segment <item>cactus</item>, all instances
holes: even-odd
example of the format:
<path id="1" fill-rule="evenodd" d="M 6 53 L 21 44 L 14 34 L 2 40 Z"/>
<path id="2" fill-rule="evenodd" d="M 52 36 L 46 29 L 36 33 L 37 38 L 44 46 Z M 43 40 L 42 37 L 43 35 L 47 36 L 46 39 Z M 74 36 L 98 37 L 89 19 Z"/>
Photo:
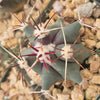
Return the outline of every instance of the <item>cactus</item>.
<path id="1" fill-rule="evenodd" d="M 44 90 L 48 90 L 51 86 L 52 85 L 57 82 L 64 79 L 67 78 L 79 84 L 80 83 L 82 82 L 82 78 L 81 78 L 79 70 L 80 70 L 80 66 L 82 67 L 81 63 L 88 57 L 92 54 L 89 52 L 84 52 L 86 51 L 90 51 L 82 45 L 79 38 L 79 40 L 78 41 L 77 38 L 79 35 L 79 31 L 81 27 L 81 24 L 77 21 L 67 26 L 64 26 L 64 24 L 62 18 L 60 18 L 52 25 L 47 27 L 47 24 L 48 24 L 50 20 L 49 20 L 45 26 L 43 28 L 41 21 L 40 22 L 40 27 L 35 23 L 36 26 L 34 28 L 29 26 L 24 29 L 26 35 L 29 39 L 30 43 L 32 43 L 28 49 L 24 50 L 21 52 L 22 56 L 25 56 L 29 66 L 32 66 L 28 69 L 31 70 L 31 69 L 35 71 L 39 74 L 41 74 L 42 80 L 42 89 Z M 65 46 L 64 42 L 63 33 L 61 29 L 61 24 L 62 22 L 63 29 L 65 36 L 67 44 Z M 65 76 L 65 61 L 67 58 L 67 73 L 66 78 Z M 70 57 L 64 57 L 64 56 L 67 51 L 68 56 L 72 56 Z M 71 48 L 64 49 L 66 46 L 70 47 Z M 77 43 L 73 42 L 76 40 L 77 40 Z M 68 51 L 67 49 L 68 49 L 70 50 Z M 63 53 L 62 55 L 62 51 Z M 29 38 L 30 37 L 32 38 Z"/>

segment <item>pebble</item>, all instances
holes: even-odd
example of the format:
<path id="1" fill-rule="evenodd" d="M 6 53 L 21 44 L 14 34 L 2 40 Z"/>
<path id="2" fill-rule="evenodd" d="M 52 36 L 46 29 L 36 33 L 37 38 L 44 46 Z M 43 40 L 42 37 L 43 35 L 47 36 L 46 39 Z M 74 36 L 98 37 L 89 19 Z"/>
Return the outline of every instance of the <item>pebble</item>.
<path id="1" fill-rule="evenodd" d="M 67 88 L 71 87 L 75 85 L 75 82 L 74 82 L 70 80 L 66 80 L 66 84 L 65 87 Z"/>
<path id="2" fill-rule="evenodd" d="M 94 85 L 90 85 L 86 91 L 85 95 L 86 93 L 86 100 L 92 100 L 92 98 L 97 97 L 100 93 L 100 86 Z"/>
<path id="3" fill-rule="evenodd" d="M 87 46 L 91 49 L 96 46 L 96 41 L 94 40 L 86 39 L 85 42 Z"/>
<path id="4" fill-rule="evenodd" d="M 78 8 L 76 8 L 77 15 L 79 12 L 79 16 L 82 18 L 83 17 L 90 17 L 92 14 L 94 5 L 90 2 L 80 5 Z"/>
<path id="5" fill-rule="evenodd" d="M 100 18 L 97 18 L 95 23 L 94 24 L 95 27 L 100 28 Z"/>
<path id="6" fill-rule="evenodd" d="M 48 2 L 48 0 L 45 1 L 45 4 L 42 4 L 41 0 L 36 0 L 35 5 L 36 8 L 39 9 L 43 9 L 43 6 L 46 6 Z"/>
<path id="7" fill-rule="evenodd" d="M 100 68 L 100 63 L 97 61 L 92 61 L 92 63 L 90 65 L 90 71 L 94 73 L 97 72 L 98 72 L 99 66 Z"/>
<path id="8" fill-rule="evenodd" d="M 69 7 L 67 8 L 66 9 L 64 13 L 64 17 L 72 17 L 73 19 L 74 15 L 73 12 Z"/>
<path id="9" fill-rule="evenodd" d="M 77 5 L 75 6 L 85 3 L 85 0 L 72 0 L 72 4 Z"/>
<path id="10" fill-rule="evenodd" d="M 8 40 L 5 40 L 6 45 L 10 47 L 11 48 L 13 48 L 17 46 L 18 42 L 19 42 L 17 38 L 12 38 Z M 12 43 L 12 41 L 13 41 L 13 42 Z"/>
<path id="11" fill-rule="evenodd" d="M 100 7 L 96 7 L 98 8 L 95 8 L 93 12 L 93 16 L 96 18 L 100 17 Z"/>
<path id="12" fill-rule="evenodd" d="M 3 91 L 7 91 L 9 88 L 9 83 L 8 82 L 4 82 L 0 84 L 0 86 Z"/>
<path id="13" fill-rule="evenodd" d="M 97 30 L 96 36 L 99 41 L 100 39 L 100 30 Z"/>
<path id="14" fill-rule="evenodd" d="M 24 36 L 22 32 L 21 31 L 17 31 L 15 35 L 16 38 L 22 38 L 20 37 Z"/>
<path id="15" fill-rule="evenodd" d="M 0 21 L 0 26 L 3 26 L 1 27 L 0 28 L 0 34 L 6 30 L 7 30 L 7 27 L 5 23 Z"/>
<path id="16" fill-rule="evenodd" d="M 84 90 L 88 88 L 89 85 L 88 80 L 89 79 L 83 78 L 82 84 L 80 85 L 82 85 L 82 89 L 84 89 Z"/>
<path id="17" fill-rule="evenodd" d="M 97 84 L 100 85 L 100 75 L 94 75 L 91 81 L 93 84 Z"/>
<path id="18" fill-rule="evenodd" d="M 19 20 L 22 20 L 22 15 L 23 15 L 23 12 L 20 12 L 18 14 L 14 16 L 14 15 L 12 15 L 12 26 L 19 25 L 21 24 L 19 21 Z M 15 17 L 15 16 L 17 16 Z M 18 17 L 16 18 L 16 17 Z M 19 18 L 17 19 L 17 18 Z M 19 20 L 18 19 L 19 19 Z"/>
<path id="19" fill-rule="evenodd" d="M 4 95 L 4 91 L 2 90 L 0 90 L 0 100 L 2 100 L 1 97 L 2 99 Z"/>
<path id="20" fill-rule="evenodd" d="M 59 99 L 56 100 L 69 100 L 69 95 L 63 94 L 57 94 L 57 98 Z"/>
<path id="21" fill-rule="evenodd" d="M 54 88 L 52 91 L 52 94 L 55 98 L 58 92 L 58 90 Z"/>
<path id="22" fill-rule="evenodd" d="M 54 11 L 60 13 L 62 12 L 63 8 L 63 7 L 60 1 L 57 0 L 54 5 Z"/>
<path id="23" fill-rule="evenodd" d="M 0 0 L 1 3 L 3 0 Z"/>
<path id="24" fill-rule="evenodd" d="M 71 92 L 71 96 L 72 100 L 84 100 L 84 94 L 82 89 L 77 85 L 78 86 L 75 86 L 73 91 Z"/>
<path id="25" fill-rule="evenodd" d="M 85 18 L 83 23 L 84 23 L 88 25 L 89 25 L 89 26 L 89 28 L 90 26 L 91 28 L 95 22 L 96 21 L 92 18 Z M 85 26 L 87 27 L 88 27 L 88 26 Z M 92 28 L 92 29 L 93 29 L 94 28 Z"/>
<path id="26" fill-rule="evenodd" d="M 81 71 L 81 74 L 82 78 L 92 79 L 93 75 L 88 69 L 85 69 Z"/>
<path id="27" fill-rule="evenodd" d="M 90 28 L 85 28 L 85 33 L 89 38 L 90 39 L 94 39 L 94 34 L 88 29 Z"/>
<path id="28" fill-rule="evenodd" d="M 98 42 L 97 41 L 96 46 L 97 49 L 100 48 L 100 42 Z"/>

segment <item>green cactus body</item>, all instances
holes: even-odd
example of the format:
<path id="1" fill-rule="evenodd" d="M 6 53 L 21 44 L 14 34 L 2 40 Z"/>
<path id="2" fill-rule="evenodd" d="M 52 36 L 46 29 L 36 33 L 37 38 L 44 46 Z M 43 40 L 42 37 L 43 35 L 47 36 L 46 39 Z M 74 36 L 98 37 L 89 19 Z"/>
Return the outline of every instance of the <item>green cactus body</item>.
<path id="1" fill-rule="evenodd" d="M 29 66 L 31 66 L 32 69 L 38 73 L 41 74 L 42 80 L 42 89 L 44 90 L 48 90 L 51 86 L 52 85 L 57 82 L 64 79 L 65 65 L 65 60 L 63 56 L 61 57 L 59 57 L 63 54 L 61 54 L 61 50 L 62 50 L 63 52 L 63 47 L 65 46 L 62 32 L 61 28 L 61 24 L 63 21 L 60 17 L 55 23 L 54 25 L 49 26 L 45 29 L 45 33 L 40 34 L 39 36 L 33 37 L 28 40 L 32 43 L 33 43 L 34 39 L 37 37 L 37 38 L 34 43 L 31 47 L 21 52 L 22 55 L 25 56 Z M 64 26 L 64 23 L 63 25 L 63 29 L 64 31 L 67 44 L 71 46 L 75 40 L 76 40 L 79 35 L 79 31 L 81 27 L 80 23 L 77 21 L 67 26 Z M 73 60 L 74 59 L 68 58 L 67 63 L 68 67 L 67 70 L 67 74 L 66 78 L 67 78 L 79 84 L 82 80 L 79 70 L 80 70 L 80 66 Z M 89 52 L 79 52 L 77 53 L 72 53 L 72 56 L 80 63 L 82 63 L 85 59 L 91 55 L 91 53 Z M 80 42 L 80 40 L 78 40 L 76 44 L 72 47 L 73 52 L 74 51 L 78 49 L 78 51 L 88 51 L 88 49 L 83 46 Z M 27 37 L 32 36 L 30 35 L 34 34 L 35 30 L 29 26 L 27 26 L 24 31 L 25 31 Z M 54 28 L 58 28 L 58 29 L 50 31 L 48 34 L 47 31 Z M 62 49 L 60 50 L 57 49 L 57 48 Z M 54 60 L 58 58 L 60 59 L 56 60 Z M 45 36 L 42 36 L 43 35 Z"/>

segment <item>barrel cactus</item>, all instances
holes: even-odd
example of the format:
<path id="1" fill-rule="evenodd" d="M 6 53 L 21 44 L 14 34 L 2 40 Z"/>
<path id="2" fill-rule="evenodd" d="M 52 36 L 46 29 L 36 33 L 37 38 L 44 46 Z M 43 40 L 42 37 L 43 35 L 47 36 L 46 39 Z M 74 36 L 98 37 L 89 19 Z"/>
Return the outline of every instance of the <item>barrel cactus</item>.
<path id="1" fill-rule="evenodd" d="M 87 48 L 82 45 L 80 40 L 79 38 L 77 42 L 73 42 L 76 41 L 78 36 L 79 36 L 79 31 L 81 27 L 81 25 L 79 22 L 79 21 L 74 22 L 71 24 L 67 26 L 64 25 L 62 18 L 60 18 L 52 25 L 47 27 L 48 24 L 50 20 L 49 20 L 44 27 L 42 24 L 40 19 L 40 25 L 37 25 L 34 20 L 35 26 L 30 25 L 25 28 L 24 31 L 29 40 L 30 44 L 31 42 L 30 48 L 26 48 L 28 49 L 22 51 L 21 53 L 23 57 L 27 60 L 28 65 L 30 66 L 29 70 L 31 70 L 31 69 L 35 71 L 42 76 L 42 90 L 49 90 L 50 87 L 57 82 L 66 78 L 67 78 L 79 84 L 82 82 L 82 79 L 80 75 L 80 66 L 83 67 L 81 64 L 85 59 L 91 55 L 91 54 Z M 67 62 L 67 67 L 66 72 L 67 70 L 67 74 L 65 77 L 65 62 Z M 66 45 L 65 43 L 66 41 Z M 85 52 L 86 51 L 88 52 Z"/>

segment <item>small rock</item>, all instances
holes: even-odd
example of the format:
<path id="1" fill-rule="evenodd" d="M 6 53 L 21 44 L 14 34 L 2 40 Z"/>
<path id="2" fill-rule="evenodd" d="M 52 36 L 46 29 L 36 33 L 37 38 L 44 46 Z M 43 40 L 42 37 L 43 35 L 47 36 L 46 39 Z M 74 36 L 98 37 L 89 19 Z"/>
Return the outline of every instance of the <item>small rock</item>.
<path id="1" fill-rule="evenodd" d="M 92 49 L 92 48 L 96 46 L 96 41 L 94 40 L 86 39 L 85 42 L 88 47 Z"/>
<path id="2" fill-rule="evenodd" d="M 93 16 L 96 18 L 98 18 L 100 15 L 100 7 L 96 8 L 95 8 L 93 12 Z"/>
<path id="3" fill-rule="evenodd" d="M 18 93 L 16 88 L 12 88 L 11 90 L 10 88 L 9 95 L 10 96 L 12 96 L 13 94 L 13 96 L 17 94 Z"/>
<path id="4" fill-rule="evenodd" d="M 96 97 L 93 97 L 92 100 L 97 100 Z"/>
<path id="5" fill-rule="evenodd" d="M 100 30 L 97 30 L 96 36 L 99 41 L 100 39 Z"/>
<path id="6" fill-rule="evenodd" d="M 36 0 L 35 3 L 35 7 L 38 9 L 43 9 L 43 6 L 46 6 L 48 2 L 48 0 L 46 0 L 44 4 L 40 1 L 42 0 Z"/>
<path id="7" fill-rule="evenodd" d="M 4 32 L 6 29 L 7 31 L 7 25 L 3 22 L 0 21 L 0 26 L 3 26 L 1 27 L 0 28 L 0 34 Z"/>
<path id="8" fill-rule="evenodd" d="M 91 65 L 92 61 L 94 61 L 96 59 L 94 58 L 96 57 L 92 56 L 88 59 L 88 61 Z"/>
<path id="9" fill-rule="evenodd" d="M 56 97 L 58 95 L 56 94 L 61 94 L 61 90 L 60 89 L 56 89 L 54 88 L 52 92 L 53 96 Z"/>
<path id="10" fill-rule="evenodd" d="M 72 90 L 71 96 L 72 100 L 84 100 L 84 94 L 82 90 L 79 86 L 75 86 L 73 92 Z"/>
<path id="11" fill-rule="evenodd" d="M 54 5 L 54 11 L 60 13 L 62 12 L 63 8 L 63 7 L 60 1 L 56 1 Z"/>
<path id="12" fill-rule="evenodd" d="M 9 83 L 7 82 L 2 82 L 0 85 L 0 89 L 1 87 L 3 91 L 7 91 L 9 88 Z"/>
<path id="13" fill-rule="evenodd" d="M 90 71 L 94 73 L 94 72 L 98 72 L 98 71 L 100 64 L 98 61 L 92 61 L 92 63 L 90 65 Z"/>
<path id="14" fill-rule="evenodd" d="M 63 84 L 63 86 L 64 88 L 62 93 L 65 94 L 71 95 L 71 89 L 67 88 L 66 87 L 67 84 Z"/>
<path id="15" fill-rule="evenodd" d="M 3 0 L 0 0 L 1 3 Z"/>
<path id="16" fill-rule="evenodd" d="M 98 42 L 97 41 L 96 46 L 97 49 L 100 48 L 100 42 Z"/>
<path id="17" fill-rule="evenodd" d="M 99 84 L 100 86 L 100 75 L 94 75 L 91 81 L 93 84 Z"/>
<path id="18" fill-rule="evenodd" d="M 100 73 L 100 67 L 99 69 L 99 75 Z"/>
<path id="19" fill-rule="evenodd" d="M 75 85 L 75 82 L 74 82 L 70 80 L 66 80 L 66 84 L 65 87 L 67 88 L 71 87 Z"/>
<path id="20" fill-rule="evenodd" d="M 82 81 L 81 85 L 84 90 L 88 88 L 87 87 L 89 86 L 89 83 L 87 79 L 85 77 Z"/>
<path id="21" fill-rule="evenodd" d="M 85 69 L 81 71 L 81 75 L 83 78 L 92 79 L 93 75 L 88 69 Z"/>
<path id="22" fill-rule="evenodd" d="M 54 88 L 52 92 L 52 94 L 55 98 L 58 92 L 57 89 Z"/>
<path id="23" fill-rule="evenodd" d="M 79 6 L 76 10 L 77 14 L 78 12 L 80 16 L 80 18 L 85 17 L 90 17 L 92 14 L 94 5 L 90 2 L 83 4 Z"/>
<path id="24" fill-rule="evenodd" d="M 16 38 L 20 38 L 20 37 L 24 36 L 22 32 L 21 31 L 17 31 L 15 35 Z"/>
<path id="25" fill-rule="evenodd" d="M 14 27 L 15 25 L 20 25 L 21 23 L 19 22 L 19 20 L 22 20 L 22 15 L 23 15 L 23 12 L 19 12 L 17 15 L 14 16 L 14 15 L 12 16 L 12 24 Z M 17 16 L 15 17 L 15 16 Z M 16 18 L 16 17 L 18 17 Z M 17 18 L 19 18 L 17 19 Z M 19 20 L 18 19 L 19 19 Z"/>
<path id="26" fill-rule="evenodd" d="M 88 27 L 92 27 L 95 22 L 96 21 L 92 18 L 85 18 L 83 23 L 87 24 L 89 26 L 85 26 L 87 27 L 90 26 Z M 93 27 L 92 29 L 94 29 Z"/>
<path id="27" fill-rule="evenodd" d="M 94 25 L 95 27 L 100 28 L 100 18 L 99 18 L 95 20 L 97 21 L 94 23 Z"/>
<path id="28" fill-rule="evenodd" d="M 72 17 L 73 18 L 74 16 L 73 12 L 69 7 L 65 10 L 64 15 L 66 17 Z"/>
<path id="29" fill-rule="evenodd" d="M 90 85 L 88 89 L 86 91 L 86 99 L 88 100 L 92 100 L 92 98 L 97 97 L 100 93 L 100 86 L 94 85 Z"/>
<path id="30" fill-rule="evenodd" d="M 56 100 L 69 100 L 69 95 L 63 94 L 57 94 L 57 98 L 59 99 Z"/>
<path id="31" fill-rule="evenodd" d="M 85 3 L 85 0 L 72 0 L 72 4 L 73 4 L 77 6 L 78 5 Z M 77 4 L 77 5 L 76 4 Z"/>
<path id="32" fill-rule="evenodd" d="M 2 90 L 0 90 L 0 100 L 2 100 L 4 95 L 4 91 Z"/>
<path id="33" fill-rule="evenodd" d="M 16 47 L 18 43 L 18 39 L 16 38 L 12 38 L 8 40 L 5 40 L 6 45 L 10 47 L 11 48 L 12 48 Z M 13 41 L 13 42 L 12 43 L 12 41 Z"/>
<path id="34" fill-rule="evenodd" d="M 94 34 L 87 28 L 86 27 L 85 33 L 89 38 L 90 39 L 94 39 Z"/>

